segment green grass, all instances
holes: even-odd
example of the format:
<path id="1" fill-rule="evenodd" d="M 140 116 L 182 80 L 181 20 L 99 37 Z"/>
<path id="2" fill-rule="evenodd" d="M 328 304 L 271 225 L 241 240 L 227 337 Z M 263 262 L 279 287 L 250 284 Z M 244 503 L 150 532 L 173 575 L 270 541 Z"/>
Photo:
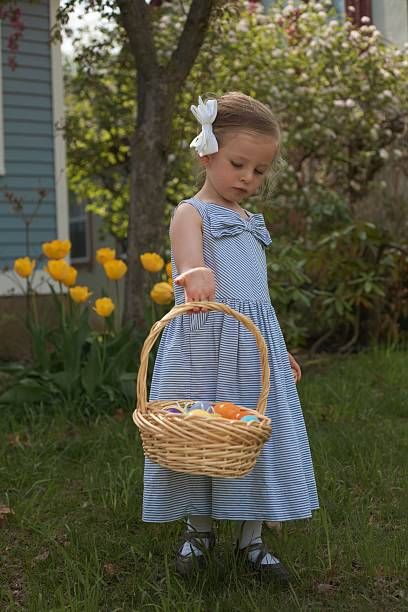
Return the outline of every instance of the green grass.
<path id="1" fill-rule="evenodd" d="M 68 416 L 57 408 L 0 408 L 0 502 L 14 511 L 0 522 L 0 609 L 40 611 L 107 611 L 152 610 L 185 612 L 212 611 L 379 610 L 408 610 L 407 569 L 407 415 L 408 392 L 406 352 L 378 349 L 345 358 L 336 357 L 304 368 L 299 390 L 311 442 L 321 505 L 311 520 L 286 523 L 280 533 L 265 528 L 265 538 L 272 549 L 290 568 L 297 579 L 288 591 L 237 568 L 233 556 L 234 536 L 230 522 L 218 522 L 219 541 L 213 561 L 208 569 L 189 580 L 180 579 L 173 570 L 173 556 L 183 523 L 145 524 L 140 521 L 142 497 L 142 455 L 137 432 L 129 415 L 119 423 L 114 417 L 115 405 L 99 416 L 83 416 L 74 407 Z"/>

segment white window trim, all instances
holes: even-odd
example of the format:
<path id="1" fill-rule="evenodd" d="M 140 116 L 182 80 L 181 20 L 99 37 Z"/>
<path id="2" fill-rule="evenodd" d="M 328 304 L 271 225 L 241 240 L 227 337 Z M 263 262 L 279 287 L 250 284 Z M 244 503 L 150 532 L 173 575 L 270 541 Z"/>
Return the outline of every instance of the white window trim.
<path id="1" fill-rule="evenodd" d="M 54 137 L 55 190 L 57 222 L 57 238 L 61 240 L 65 240 L 69 238 L 68 202 L 68 197 L 66 167 L 66 148 L 63 133 L 61 129 L 65 123 L 63 73 L 61 44 L 57 41 L 52 43 L 51 48 L 52 92 L 53 123 Z M 59 4 L 59 0 L 49 0 L 50 29 L 56 24 L 56 15 Z"/>

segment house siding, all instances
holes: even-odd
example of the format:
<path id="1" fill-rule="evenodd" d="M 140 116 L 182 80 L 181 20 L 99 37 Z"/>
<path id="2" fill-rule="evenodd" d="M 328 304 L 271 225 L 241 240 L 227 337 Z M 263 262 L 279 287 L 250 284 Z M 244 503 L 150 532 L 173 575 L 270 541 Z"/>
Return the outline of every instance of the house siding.
<path id="1" fill-rule="evenodd" d="M 5 148 L 5 175 L 0 177 L 0 190 L 5 189 L 23 200 L 25 214 L 33 213 L 38 201 L 38 189 L 46 189 L 47 193 L 32 223 L 30 233 L 30 256 L 35 257 L 41 253 L 41 243 L 57 237 L 57 231 L 55 181 L 51 51 L 49 43 L 50 9 L 48 0 L 42 0 L 34 4 L 27 2 L 19 2 L 25 29 L 19 43 L 16 60 L 17 68 L 13 71 L 8 65 L 8 55 L 7 42 L 11 27 L 3 21 L 2 28 L 3 113 L 3 124 Z M 11 266 L 14 259 L 26 255 L 25 230 L 23 221 L 11 212 L 11 207 L 2 190 L 0 193 L 0 269 L 6 266 Z"/>

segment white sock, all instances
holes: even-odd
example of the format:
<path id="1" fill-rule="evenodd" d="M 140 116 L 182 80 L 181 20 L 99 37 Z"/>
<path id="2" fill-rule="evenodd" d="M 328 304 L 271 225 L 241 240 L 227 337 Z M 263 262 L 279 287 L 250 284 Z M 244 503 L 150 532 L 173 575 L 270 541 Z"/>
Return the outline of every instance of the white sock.
<path id="1" fill-rule="evenodd" d="M 188 520 L 187 527 L 188 531 L 197 532 L 210 532 L 212 528 L 212 517 L 206 516 L 193 516 L 189 515 Z M 183 556 L 188 556 L 192 554 L 199 556 L 203 554 L 199 548 L 195 546 L 193 542 L 185 542 L 179 553 Z M 208 549 L 209 543 L 209 538 L 199 538 Z"/>
<path id="2" fill-rule="evenodd" d="M 240 530 L 240 539 L 239 546 L 241 549 L 251 544 L 262 543 L 262 539 L 261 535 L 262 531 L 262 521 L 249 520 L 241 522 L 239 526 Z M 279 559 L 268 553 L 262 560 L 261 565 L 280 563 Z M 252 551 L 247 554 L 250 561 L 254 562 L 259 554 L 259 551 Z"/>

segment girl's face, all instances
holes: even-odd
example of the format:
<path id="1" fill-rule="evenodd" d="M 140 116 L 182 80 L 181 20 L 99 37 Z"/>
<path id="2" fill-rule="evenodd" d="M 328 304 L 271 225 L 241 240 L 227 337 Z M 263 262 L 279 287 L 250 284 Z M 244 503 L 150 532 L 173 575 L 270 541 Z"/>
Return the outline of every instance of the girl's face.
<path id="1" fill-rule="evenodd" d="M 206 180 L 203 189 L 208 192 L 209 196 L 221 198 L 225 204 L 238 203 L 256 193 L 265 178 L 265 173 L 275 157 L 277 149 L 277 144 L 274 137 L 246 132 L 237 132 L 225 136 L 218 152 L 211 155 L 203 156 L 202 162 L 206 169 Z"/>

